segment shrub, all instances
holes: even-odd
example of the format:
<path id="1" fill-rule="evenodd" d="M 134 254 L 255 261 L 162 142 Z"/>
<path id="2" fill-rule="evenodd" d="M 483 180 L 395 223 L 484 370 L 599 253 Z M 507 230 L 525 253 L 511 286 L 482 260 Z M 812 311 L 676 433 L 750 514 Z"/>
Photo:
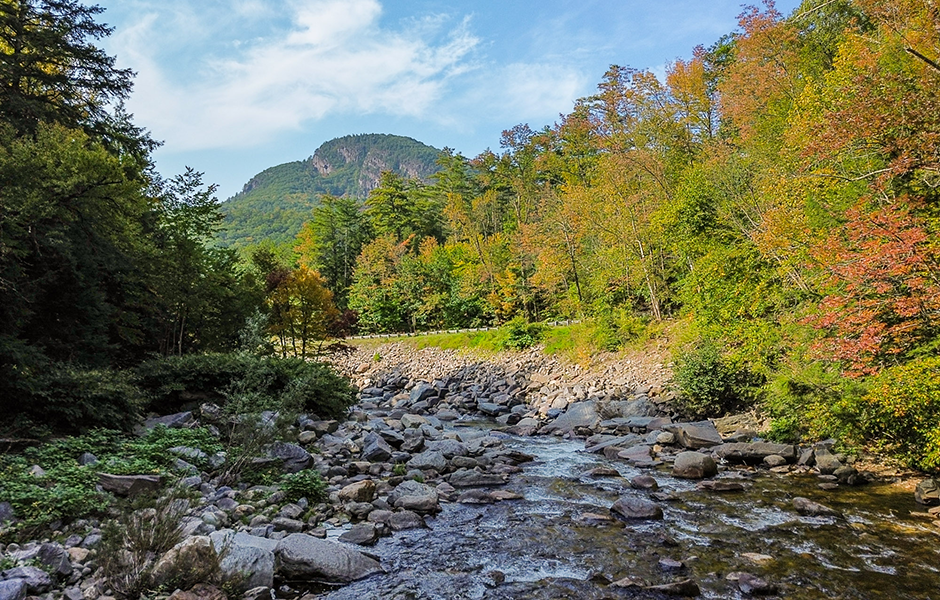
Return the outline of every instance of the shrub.
<path id="1" fill-rule="evenodd" d="M 742 367 L 735 367 L 722 357 L 714 343 L 706 341 L 700 343 L 690 351 L 681 354 L 676 364 L 674 380 L 679 387 L 680 395 L 676 401 L 676 407 L 685 417 L 700 418 L 722 416 L 745 408 L 753 403 L 761 382 L 759 377 Z"/>
<path id="2" fill-rule="evenodd" d="M 642 339 L 647 332 L 648 319 L 634 315 L 630 310 L 620 309 L 609 309 L 595 317 L 593 324 L 592 341 L 597 348 L 608 351 L 613 352 L 623 349 L 632 342 Z"/>
<path id="3" fill-rule="evenodd" d="M 940 471 L 940 357 L 929 357 L 915 360 L 907 364 L 887 369 L 873 379 L 867 393 L 854 406 L 856 413 L 855 425 L 863 440 L 880 449 L 895 453 L 909 465 L 927 471 Z"/>
<path id="4" fill-rule="evenodd" d="M 137 380 L 148 397 L 150 409 L 165 413 L 178 411 L 189 401 L 200 399 L 232 404 L 228 412 L 256 412 L 288 408 L 333 418 L 342 416 L 355 399 L 355 391 L 346 379 L 340 376 L 327 365 L 296 358 L 261 357 L 247 353 L 226 353 L 167 357 L 149 361 L 136 368 Z"/>
<path id="5" fill-rule="evenodd" d="M 119 598 L 135 599 L 153 587 L 152 574 L 157 559 L 183 539 L 182 520 L 188 508 L 187 502 L 172 495 L 157 499 L 139 498 L 117 519 L 105 523 L 102 528 L 102 540 L 98 555 L 98 561 L 108 585 Z"/>
<path id="6" fill-rule="evenodd" d="M 19 417 L 21 424 L 34 433 L 38 430 L 76 433 L 95 428 L 130 430 L 136 422 L 141 396 L 127 372 L 104 369 L 96 370 L 86 370 L 66 364 L 50 363 L 42 369 L 37 369 L 31 377 L 20 382 L 18 397 L 10 400 L 11 413 Z"/>
<path id="7" fill-rule="evenodd" d="M 501 349 L 522 350 L 539 343 L 543 338 L 547 327 L 541 323 L 528 323 L 522 317 L 518 317 L 511 320 L 504 325 L 500 338 L 497 342 L 497 347 Z"/>
<path id="8" fill-rule="evenodd" d="M 304 470 L 299 472 L 291 474 L 287 474 L 282 477 L 279 483 L 280 490 L 284 492 L 286 500 L 291 502 L 295 502 L 301 498 L 305 498 L 311 503 L 323 502 L 327 499 L 326 484 L 323 480 L 318 472 L 314 470 Z"/>

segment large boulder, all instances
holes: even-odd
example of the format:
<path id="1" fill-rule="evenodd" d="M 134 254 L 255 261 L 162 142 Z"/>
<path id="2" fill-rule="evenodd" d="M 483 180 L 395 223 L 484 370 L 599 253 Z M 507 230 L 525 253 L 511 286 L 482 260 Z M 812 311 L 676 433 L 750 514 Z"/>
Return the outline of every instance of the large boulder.
<path id="1" fill-rule="evenodd" d="M 441 439 L 443 440 L 429 441 L 425 443 L 426 449 L 440 452 L 446 459 L 450 459 L 456 456 L 467 456 L 469 452 L 466 445 L 457 440 L 451 439 Z"/>
<path id="2" fill-rule="evenodd" d="M 797 457 L 796 447 L 793 445 L 762 442 L 754 442 L 752 443 L 726 443 L 714 447 L 712 451 L 717 458 L 736 463 L 760 464 L 767 456 L 778 455 L 790 462 L 796 461 Z"/>
<path id="3" fill-rule="evenodd" d="M 278 542 L 274 552 L 276 559 L 276 571 L 282 578 L 296 580 L 324 580 L 330 582 L 348 583 L 383 571 L 379 562 L 354 549 L 339 543 L 321 539 L 301 533 L 289 535 Z"/>
<path id="4" fill-rule="evenodd" d="M 243 592 L 259 586 L 273 587 L 275 562 L 274 552 L 278 541 L 252 535 L 242 532 L 235 532 L 229 529 L 213 532 L 210 536 L 214 549 L 223 557 L 220 564 L 223 575 L 228 579 L 239 583 L 238 590 Z"/>
<path id="5" fill-rule="evenodd" d="M 678 442 L 682 447 L 690 449 L 697 449 L 720 445 L 723 441 L 716 427 L 711 421 L 706 420 L 701 422 L 670 424 L 664 427 L 665 430 L 674 434 Z"/>
<path id="6" fill-rule="evenodd" d="M 594 428 L 601 420 L 595 401 L 587 401 L 583 402 L 579 402 L 569 405 L 567 410 L 552 422 L 542 426 L 541 433 L 550 433 L 557 432 L 568 433 L 580 427 L 587 428 Z"/>
<path id="7" fill-rule="evenodd" d="M 673 467 L 673 476 L 676 477 L 692 479 L 700 479 L 713 476 L 717 474 L 717 466 L 714 460 L 711 456 L 697 452 L 691 451 L 686 451 L 677 455 Z"/>

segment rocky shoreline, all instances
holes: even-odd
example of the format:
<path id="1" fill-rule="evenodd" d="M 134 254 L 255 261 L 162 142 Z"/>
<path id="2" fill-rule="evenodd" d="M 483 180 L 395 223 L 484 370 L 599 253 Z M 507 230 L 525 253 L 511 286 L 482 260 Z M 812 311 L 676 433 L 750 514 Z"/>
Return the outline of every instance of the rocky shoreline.
<path id="1" fill-rule="evenodd" d="M 503 489 L 534 457 L 506 444 L 515 436 L 544 435 L 583 440 L 585 450 L 610 463 L 588 473 L 596 479 L 619 477 L 618 463 L 650 471 L 629 479 L 630 488 L 647 492 L 643 497 L 625 495 L 609 506 L 609 515 L 594 515 L 595 521 L 633 523 L 663 519 L 663 505 L 675 499 L 660 488 L 654 475 L 699 480 L 698 489 L 709 494 L 734 493 L 748 486 L 748 474 L 758 469 L 781 475 L 815 475 L 822 491 L 867 483 L 850 458 L 834 453 L 829 441 L 804 447 L 757 440 L 753 419 L 742 417 L 687 423 L 673 421 L 669 412 L 668 369 L 661 364 L 620 363 L 593 370 L 563 363 L 536 350 L 483 359 L 470 354 L 388 345 L 375 350 L 356 349 L 331 359 L 360 388 L 359 401 L 344 422 L 302 417 L 295 423 L 294 440 L 278 442 L 257 464 L 278 463 L 285 473 L 316 469 L 327 481 L 328 500 L 317 503 L 304 498 L 290 503 L 281 490 L 263 486 L 226 486 L 205 472 L 180 481 L 190 492 L 181 515 L 184 540 L 160 557 L 152 557 L 155 581 L 174 600 L 218 600 L 226 595 L 249 599 L 316 597 L 320 585 L 349 583 L 384 571 L 381 558 L 368 549 L 383 537 L 422 527 L 448 503 L 482 505 L 522 500 L 523 494 Z M 0 600 L 22 600 L 29 596 L 50 600 L 109 600 L 118 593 L 100 571 L 101 522 L 89 520 L 67 525 L 44 540 L 0 547 L 5 566 L 0 576 Z M 651 585 L 630 579 L 609 583 L 614 588 L 690 597 L 700 593 L 697 582 L 678 575 L 673 582 Z M 172 591 L 180 565 L 217 563 L 227 585 L 204 583 Z M 174 428 L 214 423 L 220 412 L 211 404 L 193 411 L 151 420 Z M 734 580 L 743 594 L 774 594 L 778 587 L 753 573 L 736 572 Z M 801 496 L 790 501 L 797 514 L 817 517 L 837 514 L 834 509 Z M 918 499 L 927 505 L 938 501 L 936 487 L 919 489 Z M 124 481 L 121 494 L 132 493 L 134 482 Z"/>

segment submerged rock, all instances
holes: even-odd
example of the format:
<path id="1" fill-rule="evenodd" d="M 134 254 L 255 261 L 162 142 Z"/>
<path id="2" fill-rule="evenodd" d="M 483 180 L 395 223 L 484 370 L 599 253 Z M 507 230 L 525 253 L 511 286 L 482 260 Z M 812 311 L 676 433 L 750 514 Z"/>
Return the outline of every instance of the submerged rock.
<path id="1" fill-rule="evenodd" d="M 925 505 L 936 505 L 940 504 L 940 487 L 936 479 L 926 479 L 921 481 L 916 485 L 914 494 L 916 502 Z"/>

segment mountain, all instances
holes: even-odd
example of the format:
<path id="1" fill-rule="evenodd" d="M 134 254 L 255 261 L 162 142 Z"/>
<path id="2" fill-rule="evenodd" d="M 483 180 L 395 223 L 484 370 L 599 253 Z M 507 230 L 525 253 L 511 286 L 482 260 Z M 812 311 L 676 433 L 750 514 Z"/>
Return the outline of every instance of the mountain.
<path id="1" fill-rule="evenodd" d="M 222 203 L 221 209 L 226 218 L 218 237 L 221 245 L 239 247 L 269 239 L 277 243 L 292 241 L 323 194 L 364 198 L 377 186 L 382 171 L 390 170 L 407 177 L 425 180 L 438 171 L 436 161 L 440 151 L 408 137 L 384 134 L 360 134 L 341 137 L 325 142 L 306 160 L 286 163 L 266 169 L 252 178 L 239 193 Z"/>

